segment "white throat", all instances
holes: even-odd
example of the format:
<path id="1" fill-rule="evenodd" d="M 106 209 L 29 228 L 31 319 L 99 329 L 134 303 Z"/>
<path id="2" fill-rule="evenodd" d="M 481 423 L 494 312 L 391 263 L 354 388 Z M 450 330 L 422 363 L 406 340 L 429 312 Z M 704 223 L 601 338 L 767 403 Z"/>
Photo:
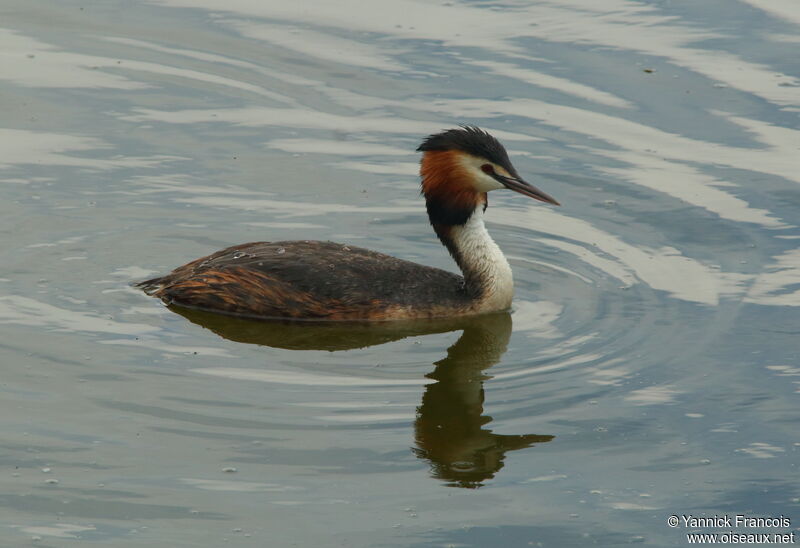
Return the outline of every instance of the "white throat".
<path id="1" fill-rule="evenodd" d="M 513 296 L 513 281 L 511 268 L 505 257 L 486 229 L 483 218 L 483 208 L 478 206 L 465 224 L 452 226 L 450 236 L 458 256 L 457 260 L 468 284 L 479 284 L 482 291 L 481 297 L 477 305 L 478 311 L 485 312 L 505 310 L 510 307 Z"/>

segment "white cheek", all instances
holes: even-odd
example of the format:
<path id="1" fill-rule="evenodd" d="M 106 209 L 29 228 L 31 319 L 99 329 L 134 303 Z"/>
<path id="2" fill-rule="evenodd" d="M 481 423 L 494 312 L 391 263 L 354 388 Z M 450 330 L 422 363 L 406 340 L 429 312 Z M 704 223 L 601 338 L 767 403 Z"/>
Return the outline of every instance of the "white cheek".
<path id="1" fill-rule="evenodd" d="M 480 192 L 486 192 L 503 188 L 505 187 L 493 178 L 482 171 L 481 167 L 486 161 L 469 155 L 462 155 L 459 159 L 465 169 L 470 175 L 475 189 Z"/>
<path id="2" fill-rule="evenodd" d="M 493 190 L 504 188 L 504 186 L 493 178 L 483 172 L 484 171 L 479 171 L 477 176 L 474 179 L 476 191 L 477 190 L 480 192 L 487 192 Z"/>

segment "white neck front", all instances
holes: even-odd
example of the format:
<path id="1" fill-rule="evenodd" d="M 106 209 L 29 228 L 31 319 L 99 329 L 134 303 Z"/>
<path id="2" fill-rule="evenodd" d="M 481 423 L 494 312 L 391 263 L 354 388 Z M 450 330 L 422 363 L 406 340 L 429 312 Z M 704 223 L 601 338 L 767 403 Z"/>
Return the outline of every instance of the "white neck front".
<path id="1" fill-rule="evenodd" d="M 451 226 L 449 233 L 451 244 L 455 251 L 454 255 L 464 275 L 469 290 L 477 289 L 480 295 L 477 306 L 480 312 L 500 311 L 510 308 L 513 295 L 513 281 L 511 268 L 505 257 L 486 229 L 483 218 L 483 206 L 476 208 L 465 224 Z"/>

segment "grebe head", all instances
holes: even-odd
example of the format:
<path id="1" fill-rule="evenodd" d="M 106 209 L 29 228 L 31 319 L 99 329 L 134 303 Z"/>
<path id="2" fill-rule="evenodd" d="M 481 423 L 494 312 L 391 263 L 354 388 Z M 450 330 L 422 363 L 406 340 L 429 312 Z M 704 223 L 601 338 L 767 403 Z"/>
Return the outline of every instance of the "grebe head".
<path id="1" fill-rule="evenodd" d="M 473 126 L 463 126 L 428 136 L 417 149 L 424 153 L 421 162 L 422 191 L 430 205 L 446 203 L 452 208 L 472 212 L 476 207 L 485 206 L 487 191 L 507 188 L 529 197 L 556 205 L 561 205 L 555 199 L 522 179 L 513 166 L 503 145 L 495 138 L 485 131 Z"/>
<path id="2" fill-rule="evenodd" d="M 522 179 L 511 163 L 503 146 L 487 132 L 471 125 L 428 136 L 418 148 L 423 154 L 420 171 L 429 220 L 435 232 L 459 266 L 464 276 L 464 288 L 472 299 L 472 309 L 485 312 L 504 310 L 510 306 L 513 295 L 513 282 L 511 268 L 500 249 L 488 234 L 483 221 L 483 212 L 487 205 L 487 193 L 492 190 L 507 188 L 529 197 L 559 206 L 556 200 Z"/>

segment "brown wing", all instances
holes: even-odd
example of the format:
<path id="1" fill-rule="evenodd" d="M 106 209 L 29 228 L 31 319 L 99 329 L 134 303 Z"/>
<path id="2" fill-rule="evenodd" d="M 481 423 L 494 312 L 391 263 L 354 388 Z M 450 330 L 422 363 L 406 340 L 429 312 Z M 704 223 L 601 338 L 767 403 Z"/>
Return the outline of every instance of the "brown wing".
<path id="1" fill-rule="evenodd" d="M 256 242 L 231 247 L 181 266 L 166 276 L 138 283 L 148 294 L 158 296 L 167 303 L 247 317 L 354 320 L 396 319 L 400 317 L 428 317 L 442 315 L 442 308 L 464 307 L 469 304 L 461 276 L 361 248 L 328 242 L 310 241 Z"/>

